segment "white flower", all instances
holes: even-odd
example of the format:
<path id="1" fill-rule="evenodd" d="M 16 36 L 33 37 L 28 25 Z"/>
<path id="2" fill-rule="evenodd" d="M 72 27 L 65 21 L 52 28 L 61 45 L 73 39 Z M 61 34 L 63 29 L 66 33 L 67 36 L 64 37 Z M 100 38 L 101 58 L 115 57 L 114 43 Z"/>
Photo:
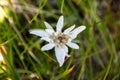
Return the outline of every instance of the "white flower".
<path id="1" fill-rule="evenodd" d="M 71 55 L 68 55 L 68 49 L 67 45 L 68 46 L 75 49 L 79 49 L 79 46 L 75 43 L 71 42 L 72 40 L 76 38 L 79 33 L 83 31 L 86 27 L 84 26 L 79 26 L 78 28 L 74 29 L 75 27 L 75 25 L 72 26 L 62 32 L 63 24 L 64 17 L 62 16 L 61 15 L 57 23 L 56 27 L 56 31 L 54 31 L 54 29 L 50 26 L 52 25 L 50 25 L 46 22 L 44 22 L 45 25 L 47 29 L 43 30 L 39 29 L 30 30 L 30 33 L 41 37 L 41 39 L 46 41 L 48 42 L 50 42 L 41 48 L 43 51 L 49 50 L 55 47 L 55 55 L 60 66 L 62 66 L 65 60 L 65 57 L 69 57 Z"/>

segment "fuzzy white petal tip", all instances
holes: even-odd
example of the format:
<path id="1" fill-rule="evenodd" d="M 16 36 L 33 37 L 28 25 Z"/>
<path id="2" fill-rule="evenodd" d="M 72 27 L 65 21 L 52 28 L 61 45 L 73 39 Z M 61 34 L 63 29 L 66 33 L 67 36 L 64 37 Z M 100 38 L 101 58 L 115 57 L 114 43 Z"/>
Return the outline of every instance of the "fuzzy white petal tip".
<path id="1" fill-rule="evenodd" d="M 55 55 L 59 64 L 60 68 L 64 63 L 66 55 L 67 56 L 69 55 L 67 54 L 65 49 L 63 48 L 65 47 L 57 46 L 55 48 Z"/>
<path id="2" fill-rule="evenodd" d="M 62 28 L 63 28 L 63 24 L 64 18 L 63 16 L 59 16 L 61 17 L 59 18 L 56 26 L 56 30 L 57 32 L 61 32 Z"/>
<path id="3" fill-rule="evenodd" d="M 32 34 L 36 35 L 37 36 L 44 37 L 47 36 L 45 37 L 49 36 L 48 33 L 43 30 L 37 29 L 32 29 L 34 30 L 29 30 L 29 33 Z"/>
<path id="4" fill-rule="evenodd" d="M 51 50 L 55 45 L 55 44 L 50 43 L 45 45 L 40 49 L 43 51 Z"/>
<path id="5" fill-rule="evenodd" d="M 82 26 L 77 27 L 79 28 L 75 28 L 72 32 L 71 30 L 71 35 L 70 35 L 72 39 L 75 39 L 79 33 L 86 29 L 86 26 L 82 25 Z"/>
<path id="6" fill-rule="evenodd" d="M 45 21 L 44 23 L 47 29 L 53 29 L 51 25 Z"/>
<path id="7" fill-rule="evenodd" d="M 86 29 L 86 26 L 82 25 L 83 26 L 79 26 L 81 27 L 81 31 L 82 31 Z"/>
<path id="8" fill-rule="evenodd" d="M 65 44 L 69 45 L 68 46 L 74 49 L 79 49 L 79 46 L 75 43 L 69 42 Z"/>
<path id="9" fill-rule="evenodd" d="M 62 33 L 66 34 L 69 34 L 75 27 L 75 25 L 74 25 L 70 27 L 63 31 L 65 32 Z"/>

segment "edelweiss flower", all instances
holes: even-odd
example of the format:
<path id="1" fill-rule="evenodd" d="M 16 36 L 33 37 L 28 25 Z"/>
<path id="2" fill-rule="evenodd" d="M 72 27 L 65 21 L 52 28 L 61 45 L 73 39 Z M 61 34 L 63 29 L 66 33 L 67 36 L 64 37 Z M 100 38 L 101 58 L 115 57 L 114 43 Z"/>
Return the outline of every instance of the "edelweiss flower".
<path id="1" fill-rule="evenodd" d="M 57 23 L 56 27 L 56 31 L 54 31 L 54 29 L 50 26 L 52 25 L 50 25 L 46 22 L 44 22 L 45 25 L 47 29 L 43 30 L 40 29 L 30 30 L 30 33 L 41 37 L 41 39 L 46 41 L 49 42 L 49 43 L 42 47 L 41 50 L 45 51 L 48 50 L 53 49 L 51 48 L 55 47 L 55 55 L 60 66 L 62 66 L 65 60 L 65 57 L 69 57 L 71 55 L 68 55 L 68 49 L 67 45 L 68 46 L 75 49 L 79 49 L 79 46 L 75 43 L 72 42 L 72 40 L 76 38 L 79 33 L 83 31 L 86 27 L 85 26 L 81 26 L 75 29 L 74 30 L 75 26 L 75 25 L 72 26 L 62 32 L 63 24 L 64 17 L 62 16 L 61 15 Z"/>

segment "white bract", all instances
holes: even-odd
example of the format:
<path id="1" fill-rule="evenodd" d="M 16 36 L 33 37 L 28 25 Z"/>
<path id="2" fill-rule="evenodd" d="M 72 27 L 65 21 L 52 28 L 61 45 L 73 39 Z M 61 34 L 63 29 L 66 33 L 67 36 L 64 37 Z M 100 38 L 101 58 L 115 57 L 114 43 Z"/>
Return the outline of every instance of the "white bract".
<path id="1" fill-rule="evenodd" d="M 79 49 L 79 46 L 75 43 L 71 42 L 72 40 L 76 38 L 79 33 L 83 31 L 86 27 L 84 26 L 80 26 L 77 28 L 75 28 L 75 25 L 72 26 L 68 28 L 62 32 L 64 17 L 62 16 L 61 15 L 57 23 L 56 27 L 56 31 L 53 29 L 51 25 L 50 25 L 46 22 L 44 22 L 45 25 L 47 29 L 43 30 L 39 29 L 30 30 L 30 33 L 41 37 L 41 39 L 46 41 L 49 42 L 49 43 L 42 47 L 41 50 L 45 51 L 50 50 L 55 47 L 55 55 L 60 66 L 62 66 L 65 60 L 65 57 L 70 57 L 70 55 L 68 55 L 68 49 L 67 45 L 68 46 L 75 49 Z"/>

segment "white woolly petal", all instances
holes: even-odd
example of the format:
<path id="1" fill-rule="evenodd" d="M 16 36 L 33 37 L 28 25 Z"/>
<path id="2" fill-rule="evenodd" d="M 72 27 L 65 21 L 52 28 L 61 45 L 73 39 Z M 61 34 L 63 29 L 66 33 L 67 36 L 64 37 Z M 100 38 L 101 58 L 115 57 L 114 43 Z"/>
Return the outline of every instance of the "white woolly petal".
<path id="1" fill-rule="evenodd" d="M 68 52 L 68 47 L 65 45 L 63 46 L 62 47 L 67 54 Z"/>
<path id="2" fill-rule="evenodd" d="M 71 42 L 67 42 L 69 43 L 65 43 L 70 47 L 75 49 L 79 49 L 79 46 L 76 44 Z"/>
<path id="3" fill-rule="evenodd" d="M 47 37 L 42 37 L 41 40 L 44 40 L 48 42 L 53 42 L 53 40 L 51 38 Z"/>
<path id="4" fill-rule="evenodd" d="M 81 26 L 77 28 L 72 31 L 70 35 L 72 39 L 75 39 L 79 33 L 86 29 L 86 27 L 85 26 Z"/>
<path id="5" fill-rule="evenodd" d="M 47 29 L 53 29 L 51 25 L 49 23 L 45 22 L 44 23 Z"/>
<path id="6" fill-rule="evenodd" d="M 57 32 L 61 32 L 63 25 L 64 17 L 62 16 L 61 15 L 58 21 L 56 26 L 56 30 Z"/>
<path id="7" fill-rule="evenodd" d="M 67 42 L 70 42 L 74 39 L 71 38 L 69 38 Z"/>
<path id="8" fill-rule="evenodd" d="M 50 43 L 45 45 L 40 49 L 44 51 L 52 49 L 55 45 L 56 44 Z"/>
<path id="9" fill-rule="evenodd" d="M 66 29 L 63 33 L 65 34 L 69 34 L 71 30 L 72 31 L 75 27 L 75 25 L 72 26 Z"/>
<path id="10" fill-rule="evenodd" d="M 70 55 L 68 55 L 68 47 L 66 45 L 62 46 L 62 47 L 66 53 L 66 57 L 70 57 Z"/>
<path id="11" fill-rule="evenodd" d="M 45 37 L 49 36 L 49 34 L 43 30 L 35 29 L 33 30 L 29 30 L 30 34 L 33 34 L 41 37 Z"/>
<path id="12" fill-rule="evenodd" d="M 54 31 L 53 29 L 45 29 L 45 30 L 48 34 L 53 35 Z"/>
<path id="13" fill-rule="evenodd" d="M 55 55 L 59 64 L 59 66 L 62 66 L 65 60 L 65 56 L 67 56 L 67 54 L 63 47 L 59 46 L 56 46 L 55 49 Z"/>

